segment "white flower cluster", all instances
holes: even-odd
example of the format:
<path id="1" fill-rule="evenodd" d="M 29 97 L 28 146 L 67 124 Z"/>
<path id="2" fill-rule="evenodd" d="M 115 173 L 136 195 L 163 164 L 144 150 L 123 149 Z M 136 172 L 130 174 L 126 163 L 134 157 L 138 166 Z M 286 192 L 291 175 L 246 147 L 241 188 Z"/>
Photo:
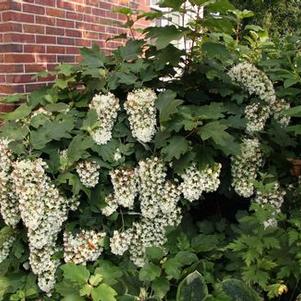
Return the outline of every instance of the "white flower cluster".
<path id="1" fill-rule="evenodd" d="M 90 109 L 94 109 L 96 111 L 98 118 L 98 123 L 95 128 L 91 130 L 91 135 L 94 141 L 99 145 L 105 144 L 111 139 L 112 135 L 112 131 L 115 121 L 117 117 L 117 114 L 120 108 L 119 101 L 112 93 L 109 93 L 105 95 L 99 94 L 94 96 L 90 104 Z"/>
<path id="2" fill-rule="evenodd" d="M 282 112 L 289 108 L 289 104 L 285 101 L 276 99 L 276 94 L 272 83 L 265 73 L 258 69 L 252 64 L 244 62 L 237 65 L 231 68 L 228 74 L 232 80 L 240 84 L 248 91 L 250 95 L 254 94 L 260 98 L 266 105 L 261 105 L 258 103 L 254 103 L 247 106 L 245 110 L 245 113 L 247 121 L 247 132 L 252 133 L 263 129 L 268 118 L 271 116 L 283 126 L 287 126 L 291 119 Z"/>
<path id="3" fill-rule="evenodd" d="M 146 89 L 139 89 L 132 92 L 128 94 L 127 99 L 124 105 L 126 111 L 128 115 L 129 122 L 133 137 L 136 138 L 142 142 L 146 143 L 151 141 L 156 131 L 156 111 L 155 102 L 157 97 L 154 91 L 148 88 Z"/>
<path id="4" fill-rule="evenodd" d="M 268 205 L 275 209 L 275 210 L 272 215 L 275 215 L 281 211 L 281 207 L 284 201 L 284 197 L 286 194 L 285 190 L 281 189 L 281 188 L 278 182 L 275 182 L 273 186 L 267 191 L 256 190 L 256 196 L 255 194 L 254 202 L 255 202 L 261 205 L 261 206 Z M 271 218 L 264 222 L 264 226 L 266 227 L 270 226 L 274 226 L 278 225 L 276 219 L 272 216 Z"/>
<path id="5" fill-rule="evenodd" d="M 212 192 L 217 190 L 220 184 L 219 176 L 221 171 L 221 167 L 222 167 L 220 163 L 215 163 L 214 165 L 205 167 L 202 171 L 198 169 L 194 163 L 188 168 L 185 171 L 181 176 L 183 180 L 181 186 L 181 190 L 185 198 L 191 202 L 199 199 L 203 192 Z"/>
<path id="6" fill-rule="evenodd" d="M 258 169 L 262 164 L 262 154 L 260 148 L 260 144 L 257 138 L 249 139 L 251 138 L 244 138 L 241 144 L 240 154 L 236 156 L 232 157 L 232 163 L 231 167 L 232 177 L 232 185 L 237 194 L 246 198 L 251 196 L 254 192 L 254 181 L 257 177 Z"/>
<path id="7" fill-rule="evenodd" d="M 85 264 L 90 261 L 95 261 L 101 254 L 103 250 L 104 240 L 106 234 L 102 232 L 96 232 L 93 230 L 82 230 L 74 236 L 71 232 L 64 232 L 64 259 L 66 263 L 71 262 L 77 264 Z"/>
<path id="8" fill-rule="evenodd" d="M 269 106 L 260 104 L 261 103 L 256 102 L 246 106 L 245 110 L 245 114 L 247 121 L 246 130 L 248 133 L 252 133 L 260 131 L 264 129 L 266 122 L 268 119 L 270 115 L 270 111 Z"/>
<path id="9" fill-rule="evenodd" d="M 9 149 L 8 145 L 10 141 L 6 139 L 0 139 L 0 209 L 2 217 L 5 223 L 10 226 L 15 227 L 18 222 L 19 222 L 20 218 L 20 214 L 18 206 L 18 201 L 11 176 L 12 167 L 13 159 L 12 154 Z"/>
<path id="10" fill-rule="evenodd" d="M 111 179 L 112 185 L 113 183 L 114 194 L 114 198 L 117 204 L 123 206 L 123 207 L 132 209 L 134 204 L 134 201 L 138 191 L 137 190 L 137 178 L 135 170 L 129 169 L 116 169 L 110 172 Z"/>
<path id="11" fill-rule="evenodd" d="M 15 240 L 15 236 L 10 236 L 4 241 L 0 247 L 0 263 L 6 259 L 10 252 L 10 250 Z"/>
<path id="12" fill-rule="evenodd" d="M 94 187 L 98 184 L 99 178 L 99 171 L 100 167 L 99 166 L 96 162 L 92 161 L 85 160 L 79 162 L 76 167 L 76 170 L 79 176 L 81 182 L 84 186 L 89 187 L 89 188 Z"/>
<path id="13" fill-rule="evenodd" d="M 53 255 L 57 252 L 56 243 L 57 236 L 61 229 L 63 223 L 67 218 L 68 210 L 71 208 L 75 209 L 78 202 L 76 198 L 68 199 L 61 196 L 57 188 L 52 184 L 51 180 L 45 172 L 46 164 L 42 159 L 37 159 L 33 161 L 27 160 L 16 161 L 14 164 L 14 169 L 12 173 L 12 179 L 15 186 L 16 192 L 19 202 L 19 207 L 22 220 L 27 228 L 28 232 L 28 236 L 30 253 L 30 263 L 32 270 L 38 277 L 38 282 L 39 286 L 43 291 L 48 292 L 52 289 L 55 283 L 55 279 L 54 274 L 59 263 L 57 259 L 53 259 Z"/>
<path id="14" fill-rule="evenodd" d="M 290 108 L 290 104 L 288 103 L 283 99 L 278 99 L 274 101 L 272 108 L 273 112 L 272 111 L 274 119 L 283 127 L 287 127 L 288 126 L 290 121 L 290 117 L 283 113 Z"/>
<path id="15" fill-rule="evenodd" d="M 260 70 L 254 65 L 247 62 L 244 62 L 234 66 L 229 70 L 228 74 L 232 80 L 240 84 L 247 90 L 250 95 L 254 94 L 258 96 L 262 100 L 268 104 L 272 104 L 276 100 L 275 91 L 273 85 L 271 81 L 264 72 Z"/>
<path id="16" fill-rule="evenodd" d="M 110 240 L 110 244 L 112 253 L 117 255 L 121 255 L 128 250 L 130 254 L 130 257 L 134 264 L 141 267 L 145 264 L 145 252 L 146 248 L 154 246 L 161 247 L 166 243 L 166 228 L 169 226 L 176 226 L 180 223 L 181 219 L 181 213 L 179 207 L 174 210 L 164 214 L 160 213 L 154 218 L 143 218 L 138 222 L 134 223 L 132 227 L 121 233 L 116 231 L 113 236 Z"/>
<path id="17" fill-rule="evenodd" d="M 142 217 L 141 220 L 133 224 L 132 227 L 122 232 L 114 231 L 113 236 L 110 240 L 110 245 L 112 253 L 117 255 L 121 255 L 128 250 L 131 258 L 134 263 L 139 266 L 143 265 L 145 258 L 145 248 L 152 246 L 163 246 L 166 240 L 166 227 L 176 225 L 181 221 L 180 209 L 176 206 L 180 198 L 181 192 L 178 186 L 171 182 L 166 180 L 166 168 L 162 161 L 156 157 L 153 157 L 139 162 L 138 167 L 134 170 L 121 169 L 111 172 L 114 193 L 107 196 L 106 200 L 107 206 L 102 209 L 103 214 L 110 215 L 115 212 L 119 205 L 129 208 L 133 207 L 135 198 L 139 195 L 140 207 Z"/>

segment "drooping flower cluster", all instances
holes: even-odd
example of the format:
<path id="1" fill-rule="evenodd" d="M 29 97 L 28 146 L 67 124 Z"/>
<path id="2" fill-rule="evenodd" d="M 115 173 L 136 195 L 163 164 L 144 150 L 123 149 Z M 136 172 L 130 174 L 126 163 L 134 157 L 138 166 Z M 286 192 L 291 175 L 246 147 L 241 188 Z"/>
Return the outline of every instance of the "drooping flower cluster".
<path id="1" fill-rule="evenodd" d="M 100 167 L 99 166 L 96 162 L 92 161 L 85 160 L 79 162 L 76 167 L 76 170 L 79 176 L 81 182 L 84 186 L 89 187 L 89 188 L 94 187 L 98 184 L 99 178 L 99 171 Z"/>
<path id="2" fill-rule="evenodd" d="M 212 192 L 217 190 L 220 184 L 220 180 L 219 177 L 221 169 L 221 163 L 216 163 L 212 166 L 208 166 L 201 170 L 198 169 L 194 163 L 188 168 L 185 171 L 181 176 L 183 180 L 181 187 L 182 192 L 185 198 L 191 202 L 199 199 L 203 192 Z"/>
<path id="3" fill-rule="evenodd" d="M 70 232 L 64 232 L 64 259 L 66 263 L 71 262 L 77 264 L 85 264 L 90 261 L 95 261 L 101 254 L 103 250 L 104 240 L 106 234 L 102 232 L 96 232 L 93 230 L 87 231 L 89 230 L 81 230 L 80 232 L 74 235 Z"/>
<path id="4" fill-rule="evenodd" d="M 92 100 L 90 104 L 90 109 L 94 109 L 96 111 L 98 118 L 98 123 L 96 127 L 92 129 L 90 133 L 93 139 L 96 143 L 100 145 L 105 144 L 111 139 L 112 135 L 112 131 L 115 121 L 117 117 L 117 113 L 120 109 L 119 100 L 111 93 L 105 94 L 107 95 L 101 94 L 95 95 Z"/>
<path id="5" fill-rule="evenodd" d="M 10 226 L 15 227 L 18 222 L 19 222 L 20 218 L 20 214 L 18 206 L 18 202 L 13 183 L 11 176 L 13 158 L 12 154 L 9 149 L 8 145 L 10 141 L 6 139 L 0 139 L 0 209 L 2 217 L 5 223 Z"/>
<path id="6" fill-rule="evenodd" d="M 272 83 L 265 73 L 250 63 L 245 62 L 237 65 L 231 68 L 228 74 L 232 80 L 242 85 L 247 90 L 250 95 L 254 94 L 262 100 L 265 104 L 253 103 L 244 108 L 247 121 L 247 133 L 254 133 L 263 129 L 269 117 L 271 116 L 283 126 L 287 126 L 291 118 L 282 113 L 289 108 L 289 104 L 283 100 L 278 100 Z"/>
<path id="7" fill-rule="evenodd" d="M 260 144 L 257 138 L 249 139 L 251 138 L 244 138 L 241 144 L 240 154 L 236 156 L 232 157 L 232 163 L 231 167 L 232 177 L 232 185 L 237 194 L 246 198 L 251 196 L 254 192 L 254 180 L 256 180 L 259 167 L 262 165 L 262 154 L 260 148 Z"/>
<path id="8" fill-rule="evenodd" d="M 175 183 L 166 180 L 166 167 L 160 159 L 154 157 L 139 162 L 138 167 L 134 170 L 119 169 L 111 173 L 114 193 L 109 195 L 106 199 L 107 207 L 102 209 L 103 214 L 110 215 L 121 205 L 128 208 L 132 208 L 134 203 L 135 197 L 139 197 L 139 204 L 142 217 L 140 221 L 134 223 L 132 227 L 122 232 L 114 231 L 113 237 L 110 240 L 111 252 L 117 255 L 121 255 L 128 250 L 132 261 L 139 266 L 143 265 L 145 258 L 145 248 L 152 246 L 162 246 L 165 242 L 166 227 L 177 225 L 181 219 L 180 210 L 177 206 L 181 193 L 180 189 Z"/>
<path id="9" fill-rule="evenodd" d="M 272 107 L 273 111 L 272 111 L 274 119 L 283 127 L 284 127 L 288 126 L 290 121 L 290 117 L 284 113 L 284 112 L 290 108 L 290 104 L 288 103 L 283 99 L 276 99 Z"/>
<path id="10" fill-rule="evenodd" d="M 277 224 L 277 222 L 274 216 L 281 211 L 281 207 L 284 201 L 284 197 L 286 194 L 285 190 L 281 189 L 281 188 L 278 182 L 275 182 L 271 188 L 265 191 L 257 189 L 254 201 L 262 206 L 268 205 L 274 209 L 274 211 L 271 218 L 264 222 L 265 227 L 278 225 Z"/>
<path id="11" fill-rule="evenodd" d="M 12 246 L 15 240 L 15 236 L 10 236 L 4 241 L 0 247 L 0 263 L 5 260 L 8 256 L 10 252 Z"/>
<path id="12" fill-rule="evenodd" d="M 54 274 L 60 261 L 53 259 L 53 255 L 58 251 L 56 244 L 57 236 L 61 229 L 63 223 L 67 218 L 68 210 L 71 208 L 75 209 L 77 206 L 77 198 L 67 199 L 61 196 L 57 188 L 52 184 L 51 180 L 45 171 L 46 167 L 46 163 L 41 159 L 37 159 L 33 161 L 27 160 L 16 161 L 14 164 L 14 169 L 12 173 L 12 179 L 14 183 L 19 203 L 19 207 L 22 220 L 27 228 L 28 232 L 29 247 L 30 253 L 30 263 L 32 270 L 38 277 L 38 282 L 39 286 L 43 291 L 48 292 L 52 289 L 55 283 L 55 279 Z"/>
<path id="13" fill-rule="evenodd" d="M 243 62 L 238 64 L 234 66 L 229 70 L 228 74 L 232 80 L 240 84 L 247 90 L 250 95 L 254 94 L 258 96 L 261 100 L 269 104 L 273 103 L 276 99 L 275 92 L 273 85 L 271 81 L 264 72 L 260 70 L 255 66 L 247 62 Z"/>
<path id="14" fill-rule="evenodd" d="M 124 105 L 126 112 L 127 112 L 131 130 L 133 136 L 142 142 L 146 143 L 151 141 L 156 131 L 156 111 L 155 102 L 157 97 L 154 91 L 150 89 L 140 89 L 132 92 L 127 95 L 127 100 Z"/>
<path id="15" fill-rule="evenodd" d="M 117 170 L 113 170 L 110 174 L 111 178 L 112 185 L 113 183 L 114 194 L 114 198 L 117 204 L 126 208 L 130 208 L 131 209 L 133 207 L 135 198 L 137 194 L 137 178 L 135 170 L 129 169 L 115 169 Z"/>
<path id="16" fill-rule="evenodd" d="M 270 110 L 268 106 L 267 105 L 263 105 L 257 102 L 255 102 L 245 107 L 245 116 L 247 120 L 246 129 L 247 133 L 252 133 L 257 132 L 263 130 L 268 119 L 270 115 Z"/>
<path id="17" fill-rule="evenodd" d="M 179 208 L 176 208 L 175 210 L 168 213 L 160 213 L 154 218 L 147 218 L 143 217 L 139 222 L 135 222 L 132 227 L 123 232 L 114 231 L 113 237 L 110 240 L 110 245 L 112 253 L 116 255 L 123 255 L 127 251 L 129 251 L 130 257 L 134 264 L 141 267 L 145 264 L 145 251 L 147 247 L 154 247 L 152 246 L 162 247 L 166 242 L 166 228 L 172 226 L 176 226 L 180 223 L 181 219 L 181 212 Z"/>

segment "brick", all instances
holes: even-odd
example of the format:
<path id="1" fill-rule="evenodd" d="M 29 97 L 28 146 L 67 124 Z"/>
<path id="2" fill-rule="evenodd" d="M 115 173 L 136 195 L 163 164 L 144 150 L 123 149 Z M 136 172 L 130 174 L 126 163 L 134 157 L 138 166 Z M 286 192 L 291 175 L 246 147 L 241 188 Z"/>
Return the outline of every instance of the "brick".
<path id="1" fill-rule="evenodd" d="M 25 87 L 25 92 L 28 93 L 29 93 L 36 90 L 41 88 L 45 86 L 45 83 L 36 83 L 32 84 L 27 84 Z"/>
<path id="2" fill-rule="evenodd" d="M 40 24 L 50 25 L 55 26 L 55 18 L 51 17 L 40 16 L 36 16 L 35 21 L 35 23 Z"/>
<path id="3" fill-rule="evenodd" d="M 37 80 L 35 79 L 34 79 L 32 74 L 21 74 L 16 75 L 6 75 L 6 82 L 9 83 L 23 83 L 34 82 Z"/>
<path id="4" fill-rule="evenodd" d="M 59 0 L 57 0 L 57 7 L 60 8 L 68 10 L 75 10 L 75 5 L 73 3 L 65 1 Z"/>
<path id="5" fill-rule="evenodd" d="M 1 53 L 16 52 L 23 52 L 23 45 L 19 44 L 4 44 L 0 45 L 0 51 Z"/>
<path id="6" fill-rule="evenodd" d="M 4 23 L 0 24 L 0 32 L 22 32 L 22 24 L 14 23 Z"/>
<path id="7" fill-rule="evenodd" d="M 62 46 L 47 46 L 47 53 L 65 54 L 63 53 L 65 53 L 66 48 Z"/>
<path id="8" fill-rule="evenodd" d="M 47 65 L 45 64 L 26 64 L 25 67 L 25 72 L 28 73 L 32 73 L 39 72 L 45 70 Z"/>
<path id="9" fill-rule="evenodd" d="M 65 50 L 66 54 L 78 54 L 79 52 L 79 48 L 77 47 L 66 47 Z"/>
<path id="10" fill-rule="evenodd" d="M 3 21 L 10 21 L 26 23 L 34 23 L 34 16 L 29 14 L 20 13 L 18 12 L 11 11 L 7 12 L 3 12 L 2 14 L 2 17 Z"/>
<path id="11" fill-rule="evenodd" d="M 36 43 L 47 44 L 56 44 L 56 38 L 55 36 L 41 35 L 37 35 L 36 38 Z"/>
<path id="12" fill-rule="evenodd" d="M 67 11 L 66 13 L 66 17 L 67 19 L 76 20 L 82 21 L 83 19 L 83 14 L 82 14 L 75 12 L 71 12 Z"/>
<path id="13" fill-rule="evenodd" d="M 23 31 L 26 33 L 36 33 L 43 34 L 45 31 L 45 27 L 41 25 L 35 25 L 23 24 Z"/>
<path id="14" fill-rule="evenodd" d="M 46 34 L 48 35 L 52 35 L 63 36 L 64 34 L 64 30 L 63 28 L 51 27 L 46 27 Z"/>
<path id="15" fill-rule="evenodd" d="M 75 26 L 75 22 L 73 21 L 65 20 L 61 19 L 57 19 L 56 24 L 59 27 L 70 28 L 74 28 Z"/>
<path id="16" fill-rule="evenodd" d="M 48 54 L 44 54 L 40 55 L 37 55 L 36 58 L 36 62 L 39 63 L 56 63 L 56 55 L 52 54 L 46 55 Z"/>
<path id="17" fill-rule="evenodd" d="M 85 47 L 90 47 L 92 46 L 92 42 L 91 40 L 77 39 L 75 40 L 75 44 L 76 46 Z"/>
<path id="18" fill-rule="evenodd" d="M 97 16 L 104 17 L 105 17 L 106 11 L 102 9 L 97 8 L 93 8 L 92 10 L 92 14 Z"/>
<path id="19" fill-rule="evenodd" d="M 21 11 L 22 9 L 21 3 L 15 2 L 16 1 L 11 1 L 10 4 L 10 10 Z"/>
<path id="20" fill-rule="evenodd" d="M 64 10 L 60 10 L 55 8 L 46 8 L 46 15 L 51 16 L 65 18 L 66 12 Z"/>
<path id="21" fill-rule="evenodd" d="M 54 7 L 55 5 L 55 0 L 35 0 L 35 3 L 38 4 L 44 5 L 47 6 Z"/>
<path id="22" fill-rule="evenodd" d="M 34 62 L 35 60 L 35 58 L 33 54 L 6 54 L 5 53 L 4 58 L 5 63 L 27 63 Z"/>
<path id="23" fill-rule="evenodd" d="M 81 38 L 82 36 L 82 32 L 78 30 L 76 30 L 66 29 L 65 31 L 65 35 L 67 36 Z"/>
<path id="24" fill-rule="evenodd" d="M 24 69 L 23 64 L 17 64 L 19 65 L 13 64 L 0 64 L 0 73 L 23 73 L 24 71 Z"/>
<path id="25" fill-rule="evenodd" d="M 72 55 L 58 55 L 57 58 L 57 62 L 62 63 L 74 63 L 75 61 L 75 57 Z"/>
<path id="26" fill-rule="evenodd" d="M 27 53 L 27 52 L 30 53 L 45 53 L 45 51 L 46 47 L 43 45 L 24 45 L 24 52 Z"/>
<path id="27" fill-rule="evenodd" d="M 34 14 L 44 15 L 45 13 L 45 8 L 42 6 L 33 5 L 29 4 L 23 4 L 23 11 L 26 12 Z"/>
<path id="28" fill-rule="evenodd" d="M 75 40 L 71 38 L 66 38 L 58 37 L 57 40 L 57 44 L 62 45 L 73 45 L 75 44 Z"/>
<path id="29" fill-rule="evenodd" d="M 0 85 L 0 93 L 3 94 L 22 93 L 24 93 L 25 89 L 24 85 Z M 5 110 L 5 109 L 3 106 L 1 109 Z M 4 111 L 0 110 L 3 112 L 6 112 Z"/>
<path id="30" fill-rule="evenodd" d="M 0 112 L 10 112 L 15 110 L 17 106 L 16 104 L 8 104 L 0 103 Z"/>
<path id="31" fill-rule="evenodd" d="M 12 33 L 11 33 L 7 33 L 9 34 L 4 34 L 3 38 L 3 42 L 14 42 L 18 41 L 18 43 L 34 43 L 35 41 L 35 36 L 31 34 Z"/>

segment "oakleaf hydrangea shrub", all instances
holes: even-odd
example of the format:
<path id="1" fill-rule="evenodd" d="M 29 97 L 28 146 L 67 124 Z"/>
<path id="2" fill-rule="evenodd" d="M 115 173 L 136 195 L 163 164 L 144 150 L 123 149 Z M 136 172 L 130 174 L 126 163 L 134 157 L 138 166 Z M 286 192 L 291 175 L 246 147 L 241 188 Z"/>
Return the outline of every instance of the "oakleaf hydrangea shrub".
<path id="1" fill-rule="evenodd" d="M 272 299 L 292 291 L 291 296 L 297 294 L 295 287 L 301 278 L 300 271 L 284 255 L 299 260 L 300 222 L 300 175 L 292 176 L 290 164 L 300 155 L 297 120 L 292 116 L 295 98 L 301 95 L 300 82 L 287 80 L 287 76 L 278 70 L 291 67 L 276 46 L 257 41 L 262 47 L 257 48 L 250 42 L 256 35 L 247 31 L 234 32 L 246 12 L 236 12 L 230 4 L 207 1 L 205 5 L 209 12 L 220 11 L 219 19 L 214 19 L 214 14 L 205 15 L 207 26 L 199 16 L 184 29 L 173 26 L 147 28 L 142 39 L 128 39 L 127 44 L 106 57 L 97 47 L 81 49 L 82 61 L 77 65 L 59 65 L 55 72 L 57 78 L 53 85 L 45 87 L 30 94 L 6 97 L 5 101 L 20 104 L 16 110 L 3 116 L 4 122 L 0 129 L 0 208 L 1 216 L 0 247 L 0 269 L 4 284 L 0 296 L 4 300 L 140 300 L 176 300 L 179 283 L 197 269 L 208 286 L 208 300 L 230 300 L 221 284 L 223 279 L 234 277 L 243 281 L 257 295 Z M 182 51 L 171 43 L 170 36 L 192 40 L 191 48 Z M 231 29 L 212 26 L 220 19 L 230 21 Z M 165 6 L 181 13 L 181 7 L 166 1 Z M 120 10 L 129 18 L 134 18 L 131 10 Z M 138 17 L 156 18 L 149 13 Z M 200 25 L 209 27 L 201 32 Z M 19 282 L 13 280 L 17 274 Z"/>

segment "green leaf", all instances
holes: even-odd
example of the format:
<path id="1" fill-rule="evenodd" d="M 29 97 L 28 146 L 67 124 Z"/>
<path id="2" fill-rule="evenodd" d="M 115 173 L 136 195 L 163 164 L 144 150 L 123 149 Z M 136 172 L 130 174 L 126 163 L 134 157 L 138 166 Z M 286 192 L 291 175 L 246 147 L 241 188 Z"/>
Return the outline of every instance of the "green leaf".
<path id="1" fill-rule="evenodd" d="M 198 261 L 198 259 L 197 255 L 191 252 L 187 251 L 181 251 L 177 253 L 175 257 L 177 261 L 178 261 L 182 264 L 180 265 L 190 265 Z"/>
<path id="2" fill-rule="evenodd" d="M 185 35 L 185 31 L 181 30 L 172 24 L 171 26 L 159 27 L 150 27 L 145 30 L 147 38 L 154 39 L 155 43 L 155 47 L 156 46 L 158 50 L 162 49 L 169 45 L 172 41 L 179 40 Z"/>
<path id="3" fill-rule="evenodd" d="M 90 136 L 78 135 L 78 136 L 74 136 L 74 137 L 69 145 L 67 153 L 68 160 L 70 164 L 76 162 L 82 158 L 85 152 L 88 148 L 92 147 L 94 143 L 93 142 Z"/>
<path id="4" fill-rule="evenodd" d="M 151 260 L 158 260 L 162 259 L 164 255 L 164 251 L 163 249 L 159 247 L 153 247 L 155 246 L 146 248 L 146 254 L 147 258 L 149 258 Z"/>
<path id="5" fill-rule="evenodd" d="M 195 271 L 194 272 L 190 274 L 180 283 L 177 291 L 177 295 L 176 300 L 179 301 L 202 301 L 208 294 L 208 289 L 206 284 L 202 276 L 199 272 Z"/>
<path id="6" fill-rule="evenodd" d="M 81 265 L 77 265 L 70 263 L 66 264 L 65 264 L 60 267 L 63 270 L 64 276 L 66 279 L 76 283 L 82 285 L 86 284 L 90 276 L 90 272 L 89 271 L 85 266 Z"/>
<path id="7" fill-rule="evenodd" d="M 168 276 L 177 279 L 179 279 L 181 275 L 181 264 L 178 260 L 174 258 L 171 258 L 164 262 L 163 267 L 165 271 Z"/>
<path id="8" fill-rule="evenodd" d="M 184 2 L 186 1 L 183 0 L 163 0 L 159 1 L 159 6 L 162 7 L 171 8 L 175 10 L 179 10 Z"/>
<path id="9" fill-rule="evenodd" d="M 262 300 L 254 290 L 250 287 L 245 284 L 240 280 L 234 279 L 227 279 L 222 282 L 222 287 L 226 294 L 231 297 L 231 300 L 236 301 L 242 301 L 240 300 L 247 301 L 258 301 Z"/>
<path id="10" fill-rule="evenodd" d="M 228 127 L 228 126 L 218 121 L 213 121 L 208 123 L 199 129 L 198 133 L 204 142 L 205 141 L 211 138 L 226 154 L 237 153 L 239 149 L 237 144 L 234 141 L 234 137 L 227 132 L 225 131 Z"/>
<path id="11" fill-rule="evenodd" d="M 152 263 L 146 263 L 142 268 L 139 273 L 139 279 L 142 281 L 146 281 L 150 282 L 154 280 L 155 279 L 160 276 L 161 272 L 160 267 Z"/>
<path id="12" fill-rule="evenodd" d="M 155 296 L 157 296 L 161 299 L 165 297 L 170 288 L 169 281 L 165 278 L 156 278 L 152 283 L 152 289 L 154 290 Z"/>
<path id="13" fill-rule="evenodd" d="M 92 48 L 88 48 L 84 47 L 85 48 L 80 49 L 80 53 L 83 58 L 83 60 L 81 63 L 81 65 L 91 67 L 93 68 L 98 67 L 103 67 L 107 60 L 104 54 L 101 53 L 99 46 L 94 44 Z"/>
<path id="14" fill-rule="evenodd" d="M 123 274 L 121 269 L 120 268 L 109 261 L 103 260 L 99 260 L 97 263 L 98 267 L 95 270 L 95 274 L 100 274 L 102 277 L 104 282 L 109 285 L 113 285 L 117 283 L 118 282 L 117 280 L 122 277 Z"/>
<path id="15" fill-rule="evenodd" d="M 85 301 L 86 299 L 78 295 L 74 294 L 71 294 L 66 296 L 61 300 L 64 301 Z"/>
<path id="16" fill-rule="evenodd" d="M 160 93 L 156 102 L 156 106 L 158 109 L 160 113 L 160 122 L 163 123 L 171 119 L 171 116 L 178 111 L 177 107 L 183 103 L 183 101 L 178 99 L 176 99 L 176 93 L 170 90 L 163 91 L 165 92 Z"/>
<path id="17" fill-rule="evenodd" d="M 187 140 L 184 137 L 180 136 L 173 136 L 168 142 L 167 146 L 163 147 L 161 151 L 162 153 L 165 157 L 167 161 L 171 161 L 174 158 L 178 159 L 189 150 L 189 144 Z"/>
<path id="18" fill-rule="evenodd" d="M 92 297 L 93 301 L 114 301 L 118 300 L 114 297 L 117 296 L 117 292 L 112 288 L 108 285 L 103 283 L 104 284 L 101 284 L 97 287 L 92 289 Z"/>

